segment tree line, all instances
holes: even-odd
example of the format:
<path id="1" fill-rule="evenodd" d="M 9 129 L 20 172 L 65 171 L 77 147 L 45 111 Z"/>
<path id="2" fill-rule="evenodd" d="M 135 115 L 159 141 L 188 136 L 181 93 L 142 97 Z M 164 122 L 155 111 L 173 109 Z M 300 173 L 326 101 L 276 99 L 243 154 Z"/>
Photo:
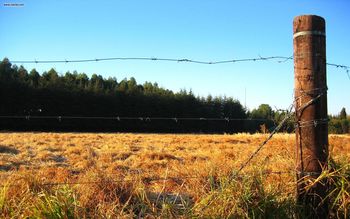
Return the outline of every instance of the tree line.
<path id="1" fill-rule="evenodd" d="M 175 92 L 161 87 L 156 83 L 146 82 L 142 84 L 138 84 L 135 78 L 125 78 L 119 81 L 114 77 L 105 78 L 100 75 L 94 74 L 89 78 L 85 73 L 69 72 L 61 75 L 54 69 L 40 73 L 35 68 L 28 72 L 23 66 L 12 65 L 8 58 L 4 58 L 0 64 L 0 95 L 1 101 L 0 116 L 27 116 L 27 119 L 5 118 L 0 118 L 0 130 L 63 131 L 101 131 L 124 132 L 165 132 L 176 133 L 201 132 L 205 133 L 266 132 L 274 128 L 283 117 L 286 112 L 275 111 L 267 104 L 262 104 L 256 109 L 249 111 L 243 107 L 239 101 L 229 97 L 214 97 L 210 95 L 206 97 L 195 96 L 192 91 L 182 90 Z M 31 119 L 30 116 L 67 116 L 90 117 L 131 117 L 150 118 L 154 117 L 173 118 L 219 118 L 223 120 L 141 120 L 65 119 Z M 284 127 L 283 131 L 293 131 L 294 126 L 292 120 Z M 228 121 L 225 118 L 243 120 Z"/>
<path id="2" fill-rule="evenodd" d="M 94 74 L 89 78 L 85 73 L 67 72 L 62 76 L 53 68 L 40 74 L 37 70 L 33 69 L 29 72 L 22 66 L 18 67 L 5 58 L 0 64 L 0 94 L 1 100 L 0 115 L 33 116 L 52 116 L 109 117 L 142 117 L 197 118 L 201 117 L 210 118 L 247 118 L 247 112 L 238 101 L 228 97 L 195 97 L 191 91 L 182 90 L 176 93 L 170 90 L 161 87 L 156 83 L 146 82 L 142 85 L 137 83 L 133 77 L 119 81 L 112 77 L 106 79 L 100 75 Z M 31 119 L 26 120 L 20 119 L 1 119 L 0 129 L 5 130 L 24 130 L 73 131 L 122 131 L 149 132 L 234 132 L 243 131 L 247 125 L 243 122 L 201 121 L 193 121 L 189 120 L 176 122 L 172 120 L 150 121 L 135 120 L 129 121 L 89 120 L 79 120 Z"/>

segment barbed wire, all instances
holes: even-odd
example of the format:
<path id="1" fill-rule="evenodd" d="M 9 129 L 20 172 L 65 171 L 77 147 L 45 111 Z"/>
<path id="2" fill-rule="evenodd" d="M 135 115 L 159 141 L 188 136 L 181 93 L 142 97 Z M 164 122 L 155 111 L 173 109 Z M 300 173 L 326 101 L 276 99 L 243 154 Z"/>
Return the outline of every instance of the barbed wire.
<path id="1" fill-rule="evenodd" d="M 249 157 L 246 162 L 244 162 L 235 174 L 237 174 L 245 168 L 250 162 L 260 151 L 267 143 L 282 127 L 295 113 L 296 112 L 295 111 L 300 111 L 299 112 L 304 110 L 308 107 L 313 104 L 327 92 L 327 88 L 319 88 L 312 90 L 315 91 L 320 91 L 318 95 L 309 101 L 304 104 L 304 105 L 297 109 L 296 106 L 296 101 L 301 97 L 296 97 L 292 104 L 291 104 L 284 117 L 284 118 L 279 124 L 270 134 L 257 148 Z M 317 119 L 309 121 L 303 121 L 302 123 L 298 121 L 295 121 L 295 128 L 300 127 L 312 126 L 316 126 L 320 124 L 323 124 L 328 123 L 328 118 L 324 118 L 322 119 Z M 292 108 L 296 108 L 294 112 Z"/>
<path id="2" fill-rule="evenodd" d="M 209 65 L 222 64 L 242 62 L 262 61 L 273 60 L 278 60 L 279 64 L 295 58 L 293 56 L 278 56 L 280 55 L 272 56 L 266 56 L 264 57 L 259 55 L 258 57 L 249 58 L 233 59 L 227 60 L 209 61 L 197 60 L 186 58 L 168 58 L 146 57 L 112 57 L 104 58 L 84 59 L 66 60 L 68 59 L 60 60 L 14 60 L 10 63 L 25 64 L 38 64 L 61 63 L 80 63 L 88 62 L 111 61 L 162 61 L 184 63 L 204 64 Z M 346 69 L 349 73 L 350 66 L 339 64 L 331 63 L 327 62 L 326 65 L 332 66 L 338 68 Z"/>
<path id="3" fill-rule="evenodd" d="M 350 81 L 350 72 L 349 74 L 350 70 L 350 66 L 343 65 L 331 63 L 326 63 L 326 65 L 332 66 L 338 68 L 344 69 Z"/>
<path id="4" fill-rule="evenodd" d="M 271 119 L 247 118 L 231 118 L 227 117 L 221 118 L 217 118 L 209 117 L 211 118 L 199 117 L 120 117 L 118 116 L 114 117 L 92 116 L 42 116 L 20 115 L 21 116 L 13 115 L 2 115 L 1 114 L 0 119 L 24 119 L 28 120 L 33 119 L 54 119 L 60 121 L 64 120 L 64 119 L 68 120 L 72 119 L 73 120 L 77 119 L 98 120 L 114 120 L 118 121 L 125 120 L 136 120 L 150 122 L 153 120 L 172 120 L 176 122 L 181 120 L 186 121 L 186 120 L 193 121 L 228 121 L 226 122 L 235 121 L 262 121 L 260 122 L 269 121 L 275 121 Z"/>
<path id="5" fill-rule="evenodd" d="M 104 58 L 86 59 L 66 60 L 68 59 L 62 60 L 33 60 L 35 61 L 27 60 L 17 60 L 11 61 L 12 63 L 27 64 L 31 63 L 33 64 L 37 64 L 60 63 L 83 63 L 88 62 L 111 61 L 163 61 L 172 62 L 185 63 L 204 64 L 208 65 L 223 64 L 230 63 L 245 62 L 258 61 L 275 60 L 279 60 L 279 62 L 284 62 L 288 60 L 293 59 L 293 56 L 288 57 L 284 56 L 271 56 L 265 57 L 257 56 L 259 57 L 251 58 L 234 59 L 228 60 L 210 61 L 196 60 L 185 58 L 177 59 L 179 58 L 167 58 L 145 57 L 116 57 Z"/>
<path id="6" fill-rule="evenodd" d="M 226 60 L 208 61 L 191 59 L 187 58 L 168 58 L 146 57 L 112 57 L 104 58 L 84 59 L 66 60 L 68 59 L 60 60 L 15 60 L 10 62 L 17 64 L 39 64 L 60 63 L 83 63 L 90 62 L 113 61 L 161 61 L 183 63 L 188 63 L 209 65 L 226 64 L 232 63 L 247 62 L 264 61 L 273 60 L 277 60 L 278 63 L 283 63 L 290 60 L 294 60 L 294 56 L 269 56 L 263 57 L 259 55 L 258 57 L 248 58 L 234 59 Z M 334 67 L 344 69 L 350 81 L 350 66 L 346 65 L 326 62 L 326 65 Z"/>

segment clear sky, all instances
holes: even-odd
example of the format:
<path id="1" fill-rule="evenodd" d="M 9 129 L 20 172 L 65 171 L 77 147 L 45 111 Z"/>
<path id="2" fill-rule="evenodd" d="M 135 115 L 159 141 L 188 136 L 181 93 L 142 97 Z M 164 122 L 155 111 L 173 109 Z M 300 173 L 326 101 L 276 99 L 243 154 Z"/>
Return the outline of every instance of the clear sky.
<path id="1" fill-rule="evenodd" d="M 183 58 L 210 61 L 280 55 L 289 56 L 293 55 L 292 24 L 294 16 L 305 14 L 315 14 L 326 18 L 327 50 L 327 62 L 350 65 L 350 23 L 350 0 L 307 0 L 302 1 L 282 0 L 178 0 L 174 1 L 154 0 L 118 0 L 114 1 L 64 0 L 35 0 L 30 1 L 0 0 L 0 59 L 7 57 L 11 60 L 61 60 L 115 57 L 136 57 Z M 293 101 L 293 60 L 281 63 L 271 61 L 206 65 L 152 61 L 107 61 L 105 62 L 54 64 L 23 64 L 29 71 L 35 67 L 40 73 L 53 67 L 60 73 L 76 70 L 91 76 L 94 72 L 105 77 L 116 77 L 118 81 L 134 76 L 139 84 L 147 81 L 156 82 L 163 87 L 176 91 L 183 88 L 190 89 L 197 95 L 204 96 L 209 94 L 232 96 L 245 104 L 245 95 L 247 107 L 252 109 L 265 102 L 273 107 L 286 109 Z M 350 114 L 350 80 L 345 71 L 329 66 L 327 72 L 329 113 L 337 115 L 344 106 Z M 22 3 L 23 7 L 5 7 L 3 3 Z"/>

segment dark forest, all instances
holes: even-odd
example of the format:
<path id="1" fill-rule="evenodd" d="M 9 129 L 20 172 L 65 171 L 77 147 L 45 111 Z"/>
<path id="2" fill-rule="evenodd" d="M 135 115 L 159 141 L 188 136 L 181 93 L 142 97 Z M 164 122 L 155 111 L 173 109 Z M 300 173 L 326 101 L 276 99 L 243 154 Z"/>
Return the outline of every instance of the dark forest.
<path id="1" fill-rule="evenodd" d="M 0 96 L 1 100 L 0 115 L 0 130 L 31 131 L 49 131 L 136 132 L 197 133 L 226 133 L 268 131 L 273 128 L 283 115 L 278 112 L 274 112 L 269 105 L 264 104 L 250 112 L 245 109 L 238 100 L 228 97 L 214 97 L 210 95 L 206 97 L 195 96 L 192 91 L 182 90 L 176 93 L 170 90 L 161 87 L 156 83 L 147 82 L 138 85 L 135 78 L 117 80 L 117 78 L 104 78 L 100 75 L 94 74 L 89 78 L 85 73 L 80 73 L 76 71 L 60 74 L 54 69 L 40 73 L 33 69 L 29 72 L 22 66 L 12 65 L 8 59 L 4 58 L 0 65 Z M 290 130 L 292 126 L 284 130 Z"/>

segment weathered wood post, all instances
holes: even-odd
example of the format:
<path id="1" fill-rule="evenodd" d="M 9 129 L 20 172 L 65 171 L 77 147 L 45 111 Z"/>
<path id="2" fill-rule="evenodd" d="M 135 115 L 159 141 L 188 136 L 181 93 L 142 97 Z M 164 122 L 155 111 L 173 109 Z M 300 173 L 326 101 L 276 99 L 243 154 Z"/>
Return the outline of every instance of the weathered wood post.
<path id="1" fill-rule="evenodd" d="M 327 165 L 328 155 L 328 126 L 327 103 L 326 63 L 325 20 L 321 17 L 313 15 L 302 15 L 294 18 L 293 27 L 294 60 L 295 82 L 295 98 L 296 118 L 297 122 L 296 127 L 296 149 L 297 155 L 296 166 L 298 183 L 297 186 L 297 194 L 298 204 L 304 204 L 306 217 L 315 218 L 324 218 L 328 217 L 328 205 L 325 199 L 327 190 L 327 184 L 323 182 L 314 184 L 310 189 L 305 189 L 306 183 L 306 179 L 317 178 Z"/>

